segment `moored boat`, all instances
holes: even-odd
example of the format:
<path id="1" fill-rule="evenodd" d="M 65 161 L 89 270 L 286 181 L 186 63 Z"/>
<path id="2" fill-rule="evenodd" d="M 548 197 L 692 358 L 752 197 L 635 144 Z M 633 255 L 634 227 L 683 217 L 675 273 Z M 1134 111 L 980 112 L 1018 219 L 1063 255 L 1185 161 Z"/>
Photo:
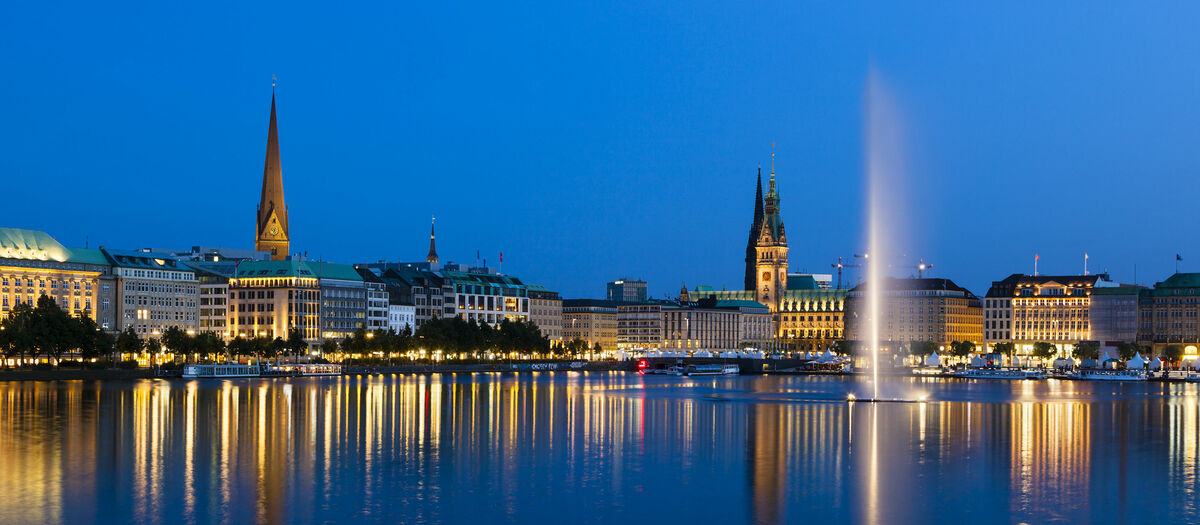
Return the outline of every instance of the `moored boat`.
<path id="1" fill-rule="evenodd" d="M 995 367 L 969 367 L 965 369 L 956 371 L 951 375 L 962 378 L 983 379 L 1022 380 L 1040 380 L 1046 378 L 1046 371 L 1039 369 Z"/>
<path id="2" fill-rule="evenodd" d="M 1071 378 L 1085 380 L 1108 381 L 1145 381 L 1149 378 L 1146 372 L 1142 370 L 1116 370 L 1094 369 L 1082 369 L 1074 374 Z"/>
<path id="3" fill-rule="evenodd" d="M 182 374 L 182 378 L 225 378 L 258 377 L 262 375 L 262 370 L 260 366 L 256 364 L 228 363 L 221 364 L 189 364 L 184 366 Z"/>
<path id="4" fill-rule="evenodd" d="M 688 365 L 684 367 L 672 367 L 672 371 L 675 375 L 702 376 L 736 375 L 740 373 L 740 369 L 738 365 L 734 364 L 703 364 L 699 365 Z"/>

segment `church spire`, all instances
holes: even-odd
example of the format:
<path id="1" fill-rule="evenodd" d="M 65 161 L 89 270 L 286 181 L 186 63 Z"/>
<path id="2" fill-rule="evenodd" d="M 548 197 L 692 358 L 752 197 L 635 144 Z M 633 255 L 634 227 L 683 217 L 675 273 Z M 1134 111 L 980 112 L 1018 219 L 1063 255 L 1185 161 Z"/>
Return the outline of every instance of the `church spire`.
<path id="1" fill-rule="evenodd" d="M 763 220 L 763 188 L 761 176 L 761 163 L 758 167 L 756 192 L 755 196 L 754 209 L 746 250 L 744 285 L 746 290 L 754 290 L 756 281 L 755 277 L 756 261 L 756 253 L 755 248 L 761 231 L 761 227 Z"/>
<path id="2" fill-rule="evenodd" d="M 435 247 L 435 217 L 431 217 L 431 223 L 430 246 L 429 252 L 427 256 L 427 262 L 431 264 L 436 264 L 439 260 Z"/>
<path id="3" fill-rule="evenodd" d="M 290 243 L 290 234 L 287 209 L 284 198 L 277 130 L 275 93 L 273 77 L 273 85 L 266 154 L 260 203 L 257 210 L 255 250 L 270 252 L 272 260 L 282 260 L 288 258 Z"/>

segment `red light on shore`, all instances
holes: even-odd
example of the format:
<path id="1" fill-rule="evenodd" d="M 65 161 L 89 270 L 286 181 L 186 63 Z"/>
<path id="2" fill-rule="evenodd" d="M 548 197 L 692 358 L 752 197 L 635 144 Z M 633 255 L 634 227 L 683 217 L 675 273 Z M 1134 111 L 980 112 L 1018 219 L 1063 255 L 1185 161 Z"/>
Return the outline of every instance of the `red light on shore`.
<path id="1" fill-rule="evenodd" d="M 643 370 L 647 368 L 648 364 L 646 360 L 642 359 L 638 361 L 637 366 L 638 370 Z"/>

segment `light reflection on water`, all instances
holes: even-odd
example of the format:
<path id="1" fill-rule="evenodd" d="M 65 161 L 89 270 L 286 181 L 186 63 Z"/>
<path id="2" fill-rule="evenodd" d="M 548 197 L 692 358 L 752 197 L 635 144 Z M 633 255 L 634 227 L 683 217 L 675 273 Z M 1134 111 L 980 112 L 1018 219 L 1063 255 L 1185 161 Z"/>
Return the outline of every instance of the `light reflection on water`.
<path id="1" fill-rule="evenodd" d="M 893 380 L 899 387 L 929 392 L 932 403 L 846 403 L 845 394 L 864 385 L 850 377 L 747 377 L 694 380 L 615 373 L 540 373 L 524 375 L 483 374 L 277 380 L 88 382 L 9 382 L 0 387 L 0 521 L 25 523 L 280 522 L 370 521 L 391 522 L 620 522 L 653 520 L 740 523 L 823 521 L 882 523 L 971 520 L 979 523 L 1197 521 L 1197 398 L 1195 385 L 1123 385 L 1053 381 L 1015 383 L 922 379 Z"/>

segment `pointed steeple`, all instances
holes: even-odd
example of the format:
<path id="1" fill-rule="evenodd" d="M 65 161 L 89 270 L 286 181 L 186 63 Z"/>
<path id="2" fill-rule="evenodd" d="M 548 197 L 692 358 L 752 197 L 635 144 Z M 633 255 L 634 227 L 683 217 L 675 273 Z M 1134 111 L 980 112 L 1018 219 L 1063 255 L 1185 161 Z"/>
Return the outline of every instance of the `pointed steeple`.
<path id="1" fill-rule="evenodd" d="M 754 211 L 748 239 L 746 251 L 744 285 L 746 290 L 751 290 L 755 289 L 755 280 L 756 256 L 755 247 L 759 239 L 763 217 L 763 187 L 761 177 L 761 163 L 758 167 L 756 192 L 754 206 Z"/>
<path id="2" fill-rule="evenodd" d="M 427 256 L 427 262 L 431 264 L 436 264 L 439 260 L 435 247 L 435 218 L 431 218 L 431 223 L 430 246 L 429 252 Z"/>
<path id="3" fill-rule="evenodd" d="M 774 151 L 772 151 L 772 156 L 768 192 L 764 199 L 765 203 L 765 214 L 763 218 L 762 227 L 764 231 L 760 231 L 760 239 L 769 242 L 787 243 L 784 234 L 783 224 L 780 212 L 779 203 L 780 199 L 776 189 L 774 162 Z"/>
<path id="4" fill-rule="evenodd" d="M 273 88 L 272 95 L 267 145 L 260 203 L 257 210 L 255 250 L 270 252 L 273 260 L 282 260 L 288 258 L 290 243 L 290 234 L 287 209 L 284 198 L 277 130 L 275 93 Z"/>

